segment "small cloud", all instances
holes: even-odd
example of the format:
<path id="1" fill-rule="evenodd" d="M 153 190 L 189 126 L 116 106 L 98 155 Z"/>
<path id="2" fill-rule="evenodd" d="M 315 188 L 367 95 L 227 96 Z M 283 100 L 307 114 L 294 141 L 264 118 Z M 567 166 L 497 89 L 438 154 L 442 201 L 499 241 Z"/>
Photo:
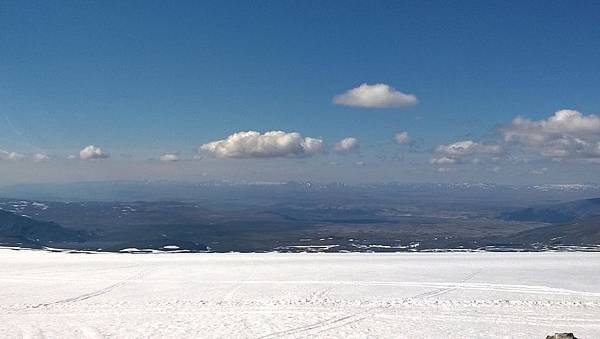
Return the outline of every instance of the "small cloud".
<path id="1" fill-rule="evenodd" d="M 530 170 L 530 173 L 534 175 L 542 175 L 547 173 L 548 169 L 549 168 L 544 167 L 539 169 L 534 169 Z"/>
<path id="2" fill-rule="evenodd" d="M 437 169 L 438 172 L 442 172 L 442 173 L 454 171 L 454 168 L 442 167 L 441 167 Z"/>
<path id="3" fill-rule="evenodd" d="M 409 144 L 411 141 L 411 139 L 409 135 L 405 130 L 404 132 L 400 132 L 395 134 L 394 138 L 396 142 L 397 143 L 402 145 Z"/>
<path id="4" fill-rule="evenodd" d="M 5 160 L 16 161 L 23 160 L 25 157 L 25 155 L 20 153 L 15 152 L 11 152 L 3 150 L 0 149 L 0 160 Z"/>
<path id="5" fill-rule="evenodd" d="M 247 131 L 232 134 L 225 139 L 214 141 L 200 146 L 199 150 L 217 158 L 263 158 L 286 157 L 302 157 L 311 156 L 322 152 L 323 148 L 323 140 L 309 137 L 303 137 L 298 133 L 295 132 L 289 133 L 281 131 L 270 131 L 263 134 L 255 131 Z"/>
<path id="6" fill-rule="evenodd" d="M 172 153 L 164 153 L 160 155 L 159 160 L 165 162 L 175 162 L 180 160 L 178 153 L 174 152 Z"/>
<path id="7" fill-rule="evenodd" d="M 439 145 L 436 149 L 437 157 L 430 160 L 430 164 L 437 165 L 462 164 L 470 163 L 474 165 L 478 165 L 484 163 L 484 160 L 487 160 L 496 158 L 504 152 L 501 146 L 496 144 L 485 144 L 469 140 L 464 140 L 449 144 Z"/>
<path id="8" fill-rule="evenodd" d="M 488 154 L 492 155 L 501 153 L 502 149 L 500 145 L 490 144 L 484 144 L 472 141 L 473 140 L 465 140 L 445 145 L 441 145 L 437 147 L 437 152 L 443 154 L 451 156 L 466 156 L 476 154 Z"/>
<path id="9" fill-rule="evenodd" d="M 366 165 L 367 164 L 363 161 L 357 161 L 356 163 L 355 161 L 355 165 L 361 167 Z"/>
<path id="10" fill-rule="evenodd" d="M 431 159 L 430 162 L 432 164 L 441 165 L 454 164 L 456 163 L 456 159 L 443 156 L 442 157 L 436 158 Z"/>
<path id="11" fill-rule="evenodd" d="M 108 158 L 111 156 L 109 154 L 104 151 L 100 148 L 93 145 L 89 145 L 85 147 L 79 152 L 80 159 L 84 160 L 103 159 Z"/>
<path id="12" fill-rule="evenodd" d="M 49 160 L 50 159 L 48 155 L 41 153 L 37 153 L 33 155 L 32 158 L 34 162 L 44 162 Z"/>
<path id="13" fill-rule="evenodd" d="M 15 152 L 11 152 L 8 157 L 9 160 L 14 160 L 16 161 L 21 160 L 25 158 L 25 155 L 20 153 Z"/>
<path id="14" fill-rule="evenodd" d="M 359 149 L 360 145 L 358 139 L 351 137 L 347 137 L 349 138 L 345 138 L 334 144 L 333 149 L 334 152 L 340 154 L 346 154 L 357 151 Z"/>
<path id="15" fill-rule="evenodd" d="M 418 100 L 416 96 L 412 94 L 406 94 L 396 90 L 388 85 L 384 84 L 377 84 L 371 85 L 364 83 L 358 87 L 351 89 L 340 95 L 336 95 L 333 99 L 333 103 L 341 105 L 370 108 L 387 108 L 413 106 L 417 104 Z"/>

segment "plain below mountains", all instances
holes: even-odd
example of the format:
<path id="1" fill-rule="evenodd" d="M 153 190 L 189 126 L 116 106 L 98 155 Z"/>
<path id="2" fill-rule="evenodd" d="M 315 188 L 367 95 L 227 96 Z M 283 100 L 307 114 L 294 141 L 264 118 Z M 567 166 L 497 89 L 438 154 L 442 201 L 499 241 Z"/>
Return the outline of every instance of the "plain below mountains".
<path id="1" fill-rule="evenodd" d="M 126 248 L 144 248 L 151 249 L 174 248 L 196 252 L 205 251 L 226 252 L 230 251 L 255 252 L 279 250 L 302 251 L 408 251 L 456 249 L 496 248 L 533 250 L 550 249 L 560 246 L 594 246 L 600 250 L 600 199 L 589 199 L 535 207 L 495 211 L 487 207 L 449 200 L 453 204 L 442 206 L 424 202 L 399 207 L 379 201 L 371 206 L 344 199 L 334 205 L 311 201 L 305 201 L 266 206 L 257 206 L 234 210 L 208 208 L 198 202 L 161 201 L 153 202 L 40 202 L 21 200 L 0 200 L 0 245 L 31 247 L 54 247 L 71 249 L 117 251 Z"/>

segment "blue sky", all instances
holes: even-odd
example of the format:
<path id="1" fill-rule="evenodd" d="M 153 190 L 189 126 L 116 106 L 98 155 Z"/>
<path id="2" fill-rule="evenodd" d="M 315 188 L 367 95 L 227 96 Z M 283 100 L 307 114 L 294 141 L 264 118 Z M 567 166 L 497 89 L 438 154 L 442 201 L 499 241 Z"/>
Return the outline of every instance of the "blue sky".
<path id="1" fill-rule="evenodd" d="M 543 145 L 529 143 L 521 134 L 511 140 L 498 130 L 519 115 L 539 124 L 564 108 L 578 111 L 584 120 L 599 113 L 600 50 L 600 3 L 592 1 L 463 1 L 365 2 L 268 1 L 162 2 L 157 1 L 39 2 L 4 1 L 0 6 L 0 148 L 8 159 L 0 160 L 0 173 L 6 182 L 123 179 L 165 179 L 198 180 L 208 178 L 260 180 L 425 181 L 532 181 L 563 182 L 600 181 L 595 146 L 600 139 L 600 130 L 547 130 L 543 125 L 522 132 L 550 135 Z M 324 142 L 320 155 L 266 156 L 219 157 L 198 147 L 242 131 L 275 131 L 295 132 Z M 418 98 L 418 104 L 401 107 L 372 108 L 333 104 L 333 97 L 364 84 L 381 84 Z M 348 136 L 360 141 L 360 148 L 342 155 L 332 151 L 334 143 Z M 79 153 L 87 145 L 94 145 L 110 156 L 85 161 Z M 440 146 L 467 140 L 477 144 L 459 153 L 440 151 Z M 394 141 L 394 133 L 407 132 L 413 142 L 401 145 Z M 181 161 L 158 162 L 159 157 L 167 152 Z M 587 143 L 564 149 L 564 143 L 582 139 Z M 27 161 L 37 153 L 48 156 L 41 161 Z M 496 151 L 478 145 L 499 145 L 503 151 Z"/>

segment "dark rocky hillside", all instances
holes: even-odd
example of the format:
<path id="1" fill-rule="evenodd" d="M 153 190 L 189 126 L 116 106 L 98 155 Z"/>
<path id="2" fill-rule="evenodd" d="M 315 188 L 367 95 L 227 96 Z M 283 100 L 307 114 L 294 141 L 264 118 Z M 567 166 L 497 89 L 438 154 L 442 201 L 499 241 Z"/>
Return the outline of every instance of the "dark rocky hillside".
<path id="1" fill-rule="evenodd" d="M 16 214 L 11 212 L 0 210 L 0 244 L 12 245 L 19 244 L 31 246 L 49 246 L 53 243 L 74 242 L 80 242 L 86 240 L 86 236 L 83 232 L 67 229 L 54 222 L 40 221 Z"/>
<path id="2" fill-rule="evenodd" d="M 569 246 L 587 246 L 600 244 L 600 217 L 592 217 L 585 219 L 579 220 L 575 222 L 564 224 L 547 226 L 533 229 L 518 233 L 512 236 L 506 237 L 507 242 L 518 247 L 526 247 L 535 244 L 550 246 L 562 245 Z"/>
<path id="3" fill-rule="evenodd" d="M 521 209 L 500 214 L 501 219 L 513 221 L 532 222 L 559 223 L 568 223 L 580 219 L 584 219 L 596 216 L 600 216 L 600 198 L 580 200 L 571 202 Z"/>

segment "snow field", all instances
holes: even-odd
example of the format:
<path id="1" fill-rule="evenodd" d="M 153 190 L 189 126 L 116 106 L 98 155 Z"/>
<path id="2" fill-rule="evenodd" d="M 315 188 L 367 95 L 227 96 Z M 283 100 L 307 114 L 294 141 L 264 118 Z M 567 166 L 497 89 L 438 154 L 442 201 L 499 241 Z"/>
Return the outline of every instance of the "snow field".
<path id="1" fill-rule="evenodd" d="M 322 337 L 327 338 L 542 338 L 554 332 L 573 332 L 580 338 L 600 338 L 600 253 L 504 253 L 290 254 L 279 253 L 257 254 L 80 254 L 0 249 L 0 337 L 23 338 L 286 338 Z"/>

